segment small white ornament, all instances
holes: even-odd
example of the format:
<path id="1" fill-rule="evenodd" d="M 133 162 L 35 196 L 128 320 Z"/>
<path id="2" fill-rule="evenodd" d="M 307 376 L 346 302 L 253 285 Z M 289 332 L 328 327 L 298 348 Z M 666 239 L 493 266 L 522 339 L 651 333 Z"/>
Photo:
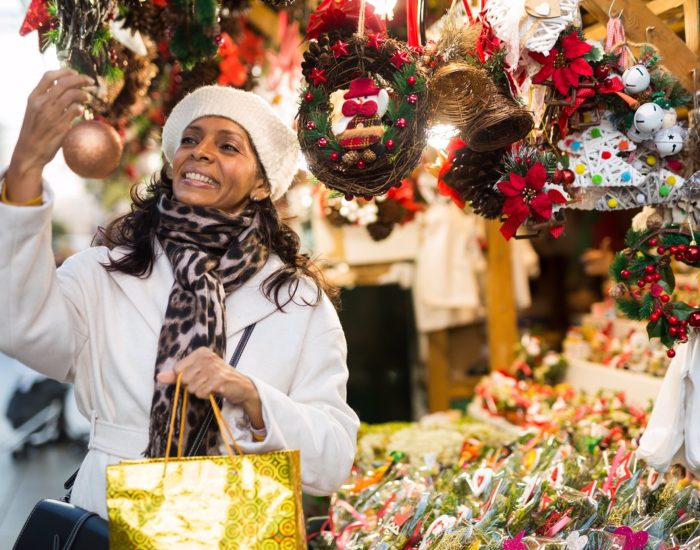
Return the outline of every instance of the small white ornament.
<path id="1" fill-rule="evenodd" d="M 652 139 L 653 135 L 653 132 L 640 132 L 634 125 L 627 131 L 627 137 L 635 143 L 640 143 L 647 140 Z"/>
<path id="2" fill-rule="evenodd" d="M 679 153 L 683 147 L 683 136 L 681 128 L 676 126 L 671 128 L 661 130 L 654 135 L 654 144 L 656 149 L 661 157 L 665 157 Z"/>
<path id="3" fill-rule="evenodd" d="M 676 110 L 672 107 L 668 109 L 664 110 L 664 117 L 662 125 L 663 129 L 674 127 L 677 121 L 677 114 Z"/>
<path id="4" fill-rule="evenodd" d="M 637 94 L 647 89 L 650 83 L 650 74 L 644 65 L 637 64 L 623 72 L 622 79 L 626 92 L 632 94 Z"/>
<path id="5" fill-rule="evenodd" d="M 645 103 L 637 109 L 634 115 L 634 124 L 637 129 L 642 132 L 655 132 L 661 128 L 662 126 L 664 115 L 663 109 L 655 103 Z"/>
<path id="6" fill-rule="evenodd" d="M 646 200 L 646 196 L 644 194 L 640 193 L 636 195 L 636 200 L 638 204 L 645 204 Z"/>

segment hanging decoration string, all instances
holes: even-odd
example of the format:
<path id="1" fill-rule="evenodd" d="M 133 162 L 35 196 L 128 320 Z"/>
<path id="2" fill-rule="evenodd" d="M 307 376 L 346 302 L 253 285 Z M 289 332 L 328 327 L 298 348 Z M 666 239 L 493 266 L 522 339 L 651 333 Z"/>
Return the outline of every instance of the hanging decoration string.
<path id="1" fill-rule="evenodd" d="M 463 0 L 463 3 L 467 17 L 469 21 L 470 25 L 473 25 L 475 21 L 471 9 L 469 0 Z"/>
<path id="2" fill-rule="evenodd" d="M 361 0 L 360 5 L 360 10 L 358 18 L 358 24 L 357 35 L 360 37 L 364 37 L 365 19 L 366 0 Z"/>

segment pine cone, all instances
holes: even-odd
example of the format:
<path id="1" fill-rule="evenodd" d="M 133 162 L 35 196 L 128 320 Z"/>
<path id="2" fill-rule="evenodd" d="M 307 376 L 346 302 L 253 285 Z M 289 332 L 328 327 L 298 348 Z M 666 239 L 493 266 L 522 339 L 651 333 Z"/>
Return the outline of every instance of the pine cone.
<path id="1" fill-rule="evenodd" d="M 375 241 L 380 241 L 386 239 L 390 235 L 394 228 L 394 224 L 387 224 L 380 222 L 375 222 L 367 225 L 367 230 L 371 238 Z"/>
<path id="2" fill-rule="evenodd" d="M 381 202 L 377 201 L 377 214 L 379 223 L 388 224 L 400 223 L 404 216 L 405 210 L 399 203 L 394 200 L 386 200 Z"/>
<path id="3" fill-rule="evenodd" d="M 504 201 L 504 196 L 494 188 L 500 174 L 501 162 L 505 149 L 483 152 L 477 152 L 465 147 L 456 152 L 453 161 L 451 170 L 444 176 L 444 180 L 447 185 L 458 191 L 461 199 L 470 203 L 475 213 L 489 219 L 494 219 L 500 216 Z"/>
<path id="4" fill-rule="evenodd" d="M 125 0 L 122 2 L 123 8 L 123 26 L 138 32 L 145 36 L 151 37 L 155 40 L 158 41 L 164 38 L 164 27 L 162 18 L 163 8 L 157 6 L 151 2 L 142 2 L 139 0 Z"/>

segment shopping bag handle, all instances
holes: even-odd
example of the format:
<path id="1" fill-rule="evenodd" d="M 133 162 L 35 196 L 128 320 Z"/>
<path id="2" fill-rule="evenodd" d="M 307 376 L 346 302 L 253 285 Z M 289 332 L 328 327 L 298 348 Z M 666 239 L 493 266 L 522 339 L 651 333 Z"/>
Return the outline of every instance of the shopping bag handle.
<path id="1" fill-rule="evenodd" d="M 223 418 L 220 408 L 213 395 L 209 394 L 209 399 L 229 457 L 233 459 L 235 455 L 231 447 L 231 443 L 238 454 L 243 456 L 243 453 L 236 441 L 230 428 Z M 170 458 L 170 453 L 174 429 L 176 415 L 182 383 L 182 373 L 179 373 L 176 379 L 176 383 L 172 409 L 168 433 L 164 463 L 164 475 L 167 468 L 167 463 Z M 177 458 L 182 458 L 182 448 L 184 429 L 188 398 L 188 394 L 187 390 L 183 388 L 183 394 L 180 419 L 180 427 L 178 437 L 178 447 Z"/>

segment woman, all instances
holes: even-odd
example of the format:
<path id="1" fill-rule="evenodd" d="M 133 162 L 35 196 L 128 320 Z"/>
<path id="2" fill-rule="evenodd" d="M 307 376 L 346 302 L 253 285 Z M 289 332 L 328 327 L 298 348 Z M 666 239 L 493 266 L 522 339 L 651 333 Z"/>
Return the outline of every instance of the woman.
<path id="1" fill-rule="evenodd" d="M 6 260 L 0 268 L 0 350 L 54 379 L 74 382 L 79 409 L 93 423 L 89 449 L 73 488 L 72 503 L 106 517 L 105 467 L 121 460 L 163 456 L 175 373 L 181 373 L 194 401 L 187 416 L 184 451 L 215 455 L 224 453 L 215 425 L 203 432 L 207 396 L 213 392 L 224 399 L 224 414 L 244 453 L 298 448 L 301 452 L 303 489 L 312 495 L 331 494 L 345 479 L 353 461 L 358 418 L 345 402 L 347 376 L 345 339 L 335 311 L 307 257 L 299 254 L 299 238 L 280 220 L 271 201 L 283 195 L 295 174 L 298 152 L 296 138 L 259 96 L 229 88 L 204 87 L 187 96 L 173 110 L 163 130 L 163 151 L 168 162 L 144 198 L 135 193 L 132 212 L 101 231 L 104 244 L 76 254 L 55 271 L 50 247 L 52 194 L 40 176 L 45 165 L 54 157 L 73 119 L 81 113 L 90 79 L 67 69 L 47 73 L 29 97 L 25 118 L 4 182 L 0 207 L 0 252 Z M 250 338 L 235 369 L 227 364 L 244 333 Z"/>

